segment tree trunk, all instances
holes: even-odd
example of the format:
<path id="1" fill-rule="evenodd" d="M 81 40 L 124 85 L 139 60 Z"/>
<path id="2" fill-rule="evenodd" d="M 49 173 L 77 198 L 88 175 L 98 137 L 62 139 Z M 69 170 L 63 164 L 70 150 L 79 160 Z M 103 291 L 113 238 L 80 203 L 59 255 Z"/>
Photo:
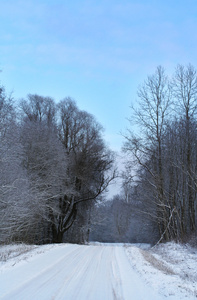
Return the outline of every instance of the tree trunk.
<path id="1" fill-rule="evenodd" d="M 62 243 L 63 241 L 63 237 L 64 233 L 60 231 L 55 230 L 54 232 L 53 230 L 53 241 L 52 239 L 53 243 Z"/>

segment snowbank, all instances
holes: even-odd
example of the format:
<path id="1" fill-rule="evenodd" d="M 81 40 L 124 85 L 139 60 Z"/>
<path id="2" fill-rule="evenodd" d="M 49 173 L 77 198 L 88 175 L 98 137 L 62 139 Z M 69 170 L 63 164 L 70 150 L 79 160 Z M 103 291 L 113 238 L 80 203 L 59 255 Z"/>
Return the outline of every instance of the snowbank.
<path id="1" fill-rule="evenodd" d="M 154 248 L 150 248 L 145 250 L 137 247 L 133 245 L 131 246 L 126 246 L 126 252 L 130 260 L 132 266 L 145 280 L 148 284 L 150 286 L 160 294 L 164 295 L 170 299 L 196 299 L 197 295 L 197 249 L 190 247 L 192 246 L 186 245 L 178 244 L 171 242 L 172 243 L 161 244 Z"/>

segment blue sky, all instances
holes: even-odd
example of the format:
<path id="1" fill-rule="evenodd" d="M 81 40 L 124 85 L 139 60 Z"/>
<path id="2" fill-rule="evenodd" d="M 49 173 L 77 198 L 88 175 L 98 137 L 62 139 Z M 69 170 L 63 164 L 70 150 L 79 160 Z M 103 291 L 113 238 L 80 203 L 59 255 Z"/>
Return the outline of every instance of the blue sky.
<path id="1" fill-rule="evenodd" d="M 169 75 L 178 63 L 185 64 L 191 63 L 196 67 L 197 47 L 197 0 L 178 1 L 144 0 L 140 1 L 112 0 L 83 0 L 79 1 L 75 0 L 7 0 L 1 2 L 0 17 L 0 67 L 1 71 L 0 80 L 8 92 L 13 91 L 13 96 L 17 99 L 24 97 L 29 93 L 36 93 L 43 96 L 51 96 L 57 101 L 69 96 L 76 100 L 79 108 L 92 113 L 105 129 L 105 138 L 111 148 L 120 151 L 122 144 L 122 138 L 120 134 L 129 124 L 126 119 L 131 113 L 129 106 L 135 103 L 137 88 L 147 76 L 153 73 L 158 65 L 163 65 Z"/>

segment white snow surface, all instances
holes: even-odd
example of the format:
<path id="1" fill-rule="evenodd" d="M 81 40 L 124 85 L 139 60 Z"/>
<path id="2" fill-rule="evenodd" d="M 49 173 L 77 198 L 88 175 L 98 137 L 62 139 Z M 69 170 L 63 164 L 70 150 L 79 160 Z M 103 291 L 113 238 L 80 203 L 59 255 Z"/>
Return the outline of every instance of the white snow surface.
<path id="1" fill-rule="evenodd" d="M 183 245 L 172 243 L 162 244 L 154 248 L 144 244 L 107 244 L 95 243 L 88 245 L 59 244 L 39 246 L 19 245 L 0 246 L 0 299 L 19 300 L 48 300 L 52 299 L 73 300 L 109 300 L 113 299 L 120 300 L 151 300 L 174 299 L 178 300 L 187 299 L 197 299 L 197 249 L 191 247 L 187 245 Z"/>

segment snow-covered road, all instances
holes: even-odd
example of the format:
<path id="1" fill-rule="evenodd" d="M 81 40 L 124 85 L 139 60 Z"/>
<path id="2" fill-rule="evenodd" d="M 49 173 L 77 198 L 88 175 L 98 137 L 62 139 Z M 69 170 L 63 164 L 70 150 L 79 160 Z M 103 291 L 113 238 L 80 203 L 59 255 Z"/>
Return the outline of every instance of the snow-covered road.
<path id="1" fill-rule="evenodd" d="M 11 268 L 4 269 L 0 274 L 0 299 L 19 300 L 50 300 L 48 299 L 81 300 L 107 300 L 116 299 L 133 300 L 146 299 L 157 300 L 162 299 L 161 296 L 157 295 L 148 287 L 140 276 L 133 270 L 126 254 L 124 246 L 116 246 L 94 245 L 85 246 L 65 244 L 53 246 L 42 253 L 38 253 L 27 256 L 25 260 L 21 261 Z"/>

